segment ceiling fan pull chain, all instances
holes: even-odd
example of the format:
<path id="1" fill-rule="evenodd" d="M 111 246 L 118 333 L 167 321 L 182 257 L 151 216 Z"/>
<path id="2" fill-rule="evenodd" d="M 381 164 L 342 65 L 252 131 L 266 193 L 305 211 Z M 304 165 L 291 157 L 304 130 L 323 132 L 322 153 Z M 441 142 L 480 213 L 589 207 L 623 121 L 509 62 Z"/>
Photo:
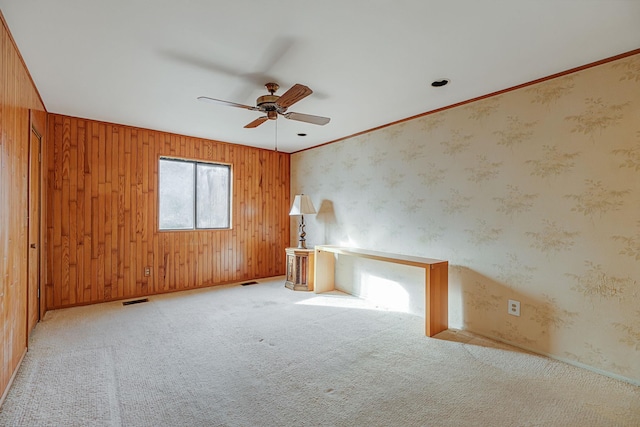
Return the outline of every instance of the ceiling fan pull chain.
<path id="1" fill-rule="evenodd" d="M 275 120 L 275 152 L 278 152 L 278 122 L 279 121 Z"/>

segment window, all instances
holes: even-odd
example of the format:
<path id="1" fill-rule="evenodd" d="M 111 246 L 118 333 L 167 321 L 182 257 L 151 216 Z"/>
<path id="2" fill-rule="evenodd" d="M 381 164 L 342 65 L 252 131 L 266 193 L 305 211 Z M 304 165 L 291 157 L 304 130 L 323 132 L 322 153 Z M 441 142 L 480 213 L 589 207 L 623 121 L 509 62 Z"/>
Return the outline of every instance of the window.
<path id="1" fill-rule="evenodd" d="M 159 230 L 219 229 L 230 228 L 231 169 L 229 165 L 183 160 L 160 158 L 159 165 Z"/>

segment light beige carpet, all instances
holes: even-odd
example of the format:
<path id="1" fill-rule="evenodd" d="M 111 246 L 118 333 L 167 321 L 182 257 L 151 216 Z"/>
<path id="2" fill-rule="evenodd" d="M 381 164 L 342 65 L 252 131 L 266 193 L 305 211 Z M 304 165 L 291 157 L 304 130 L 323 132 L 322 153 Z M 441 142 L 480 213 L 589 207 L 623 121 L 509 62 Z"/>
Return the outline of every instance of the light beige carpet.
<path id="1" fill-rule="evenodd" d="M 0 413 L 0 426 L 442 426 L 640 426 L 640 388 L 540 356 L 530 354 L 465 332 L 447 331 L 432 339 L 423 336 L 423 320 L 413 315 L 370 309 L 353 297 L 338 294 L 326 296 L 284 289 L 282 277 L 249 286 L 227 286 L 153 297 L 146 303 L 123 307 L 119 302 L 49 312 L 34 332 L 29 351 Z"/>

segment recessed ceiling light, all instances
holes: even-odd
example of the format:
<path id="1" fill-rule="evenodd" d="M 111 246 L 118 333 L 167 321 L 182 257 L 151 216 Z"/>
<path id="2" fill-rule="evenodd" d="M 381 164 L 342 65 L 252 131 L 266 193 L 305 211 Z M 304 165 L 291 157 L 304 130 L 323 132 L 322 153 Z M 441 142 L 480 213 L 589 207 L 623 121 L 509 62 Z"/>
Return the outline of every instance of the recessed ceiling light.
<path id="1" fill-rule="evenodd" d="M 431 83 L 431 86 L 436 87 L 441 87 L 446 85 L 451 81 L 448 79 L 438 79 L 440 80 L 436 80 Z"/>
<path id="2" fill-rule="evenodd" d="M 304 137 L 308 135 L 305 133 L 298 133 L 297 135 L 301 137 Z"/>

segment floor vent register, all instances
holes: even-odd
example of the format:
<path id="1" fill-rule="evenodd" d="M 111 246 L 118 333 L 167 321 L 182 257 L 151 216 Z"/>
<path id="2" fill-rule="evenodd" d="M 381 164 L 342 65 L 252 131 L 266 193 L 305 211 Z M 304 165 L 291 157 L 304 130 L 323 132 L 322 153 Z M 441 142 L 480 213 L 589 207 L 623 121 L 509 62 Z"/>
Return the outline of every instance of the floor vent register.
<path id="1" fill-rule="evenodd" d="M 149 301 L 148 298 L 144 298 L 142 299 L 132 300 L 123 302 L 122 305 L 125 306 L 136 304 L 144 303 Z"/>

